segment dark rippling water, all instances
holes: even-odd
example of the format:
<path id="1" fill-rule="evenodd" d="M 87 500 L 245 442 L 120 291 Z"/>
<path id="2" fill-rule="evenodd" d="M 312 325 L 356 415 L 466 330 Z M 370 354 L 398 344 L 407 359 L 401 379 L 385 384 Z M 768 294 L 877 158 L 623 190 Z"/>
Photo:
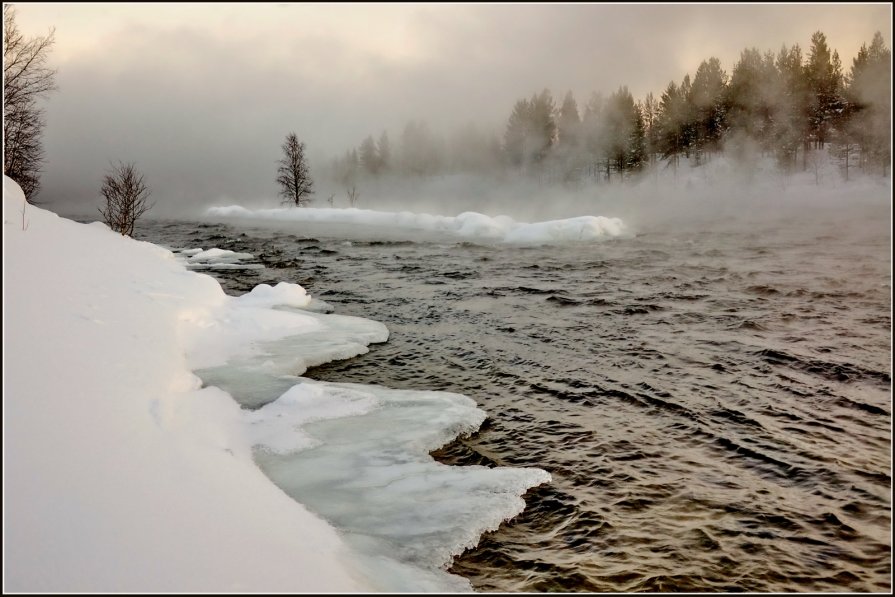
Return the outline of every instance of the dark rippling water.
<path id="1" fill-rule="evenodd" d="M 316 379 L 457 392 L 473 397 L 490 416 L 478 434 L 457 441 L 433 454 L 444 463 L 543 467 L 553 475 L 553 482 L 527 493 L 527 510 L 457 559 L 450 571 L 468 578 L 481 591 L 889 591 L 891 576 L 891 224 L 887 207 L 802 215 L 747 224 L 722 220 L 647 227 L 631 237 L 592 244 L 520 249 L 470 244 L 345 240 L 322 236 L 306 226 L 286 232 L 239 225 L 149 221 L 140 232 L 141 237 L 169 247 L 216 247 L 254 254 L 262 270 L 212 271 L 228 293 L 242 294 L 261 282 L 296 281 L 340 312 L 385 322 L 392 337 L 363 356 L 313 369 L 307 375 Z"/>

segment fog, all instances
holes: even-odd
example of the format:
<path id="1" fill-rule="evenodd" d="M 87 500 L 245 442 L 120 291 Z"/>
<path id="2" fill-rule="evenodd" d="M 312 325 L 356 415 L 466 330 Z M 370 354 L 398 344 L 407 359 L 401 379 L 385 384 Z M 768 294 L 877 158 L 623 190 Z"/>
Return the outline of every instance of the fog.
<path id="1" fill-rule="evenodd" d="M 108 5 L 38 3 L 16 5 L 18 26 L 26 36 L 40 35 L 55 26 L 56 41 L 51 58 L 59 89 L 46 99 L 45 162 L 38 201 L 61 214 L 96 213 L 102 177 L 112 161 L 135 161 L 153 190 L 153 217 L 197 216 L 209 205 L 279 206 L 275 174 L 284 136 L 293 130 L 305 144 L 317 190 L 314 205 L 323 207 L 331 194 L 336 206 L 347 206 L 344 188 L 326 177 L 330 160 L 384 130 L 396 141 L 408 120 L 424 121 L 445 138 L 468 123 L 501 140 L 514 102 L 548 87 L 558 101 L 571 90 L 582 108 L 591 92 L 609 94 L 624 84 L 638 100 L 695 71 L 700 61 L 716 55 L 728 74 L 743 48 L 777 51 L 782 44 L 808 46 L 812 32 L 822 30 L 847 69 L 858 50 L 878 29 L 891 48 L 891 6 L 886 4 L 842 5 L 301 5 L 286 4 Z M 637 218 L 632 207 L 661 195 L 658 181 L 641 180 L 630 188 L 557 188 L 526 177 L 453 175 L 423 180 L 383 178 L 363 183 L 358 208 L 404 209 L 452 215 L 471 209 L 485 213 L 508 213 L 527 221 L 592 213 Z"/>

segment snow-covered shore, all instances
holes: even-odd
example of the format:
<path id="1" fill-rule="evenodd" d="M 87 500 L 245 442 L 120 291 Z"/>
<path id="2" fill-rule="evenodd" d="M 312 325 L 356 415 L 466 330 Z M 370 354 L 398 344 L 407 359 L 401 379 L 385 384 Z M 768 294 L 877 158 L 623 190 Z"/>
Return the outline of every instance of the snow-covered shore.
<path id="1" fill-rule="evenodd" d="M 5 589 L 26 592 L 334 592 L 471 590 L 468 580 L 444 572 L 452 557 L 478 542 L 479 535 L 524 510 L 524 491 L 551 478 L 545 471 L 531 468 L 450 467 L 435 462 L 428 453 L 462 433 L 475 432 L 486 416 L 470 398 L 456 394 L 318 382 L 299 377 L 308 367 L 365 353 L 369 344 L 388 340 L 388 329 L 376 321 L 314 311 L 321 305 L 296 284 L 260 285 L 241 297 L 226 296 L 215 279 L 190 270 L 194 251 L 175 252 L 115 234 L 101 223 L 79 224 L 25 203 L 20 187 L 4 176 L 4 544 Z M 230 252 L 211 249 L 207 258 L 236 259 Z"/>
<path id="2" fill-rule="evenodd" d="M 226 296 L 215 279 L 189 271 L 170 252 L 153 245 L 122 238 L 101 224 L 80 225 L 33 206 L 25 207 L 23 231 L 23 195 L 17 184 L 4 176 L 3 224 L 4 286 L 4 589 L 31 592 L 320 592 L 354 592 L 371 590 L 347 560 L 345 545 L 332 527 L 275 487 L 254 463 L 243 410 L 222 390 L 202 385 L 192 372 L 196 367 L 222 364 L 238 347 L 318 328 L 318 320 L 269 308 L 271 304 L 302 302 L 300 286 L 262 290 L 243 303 Z"/>

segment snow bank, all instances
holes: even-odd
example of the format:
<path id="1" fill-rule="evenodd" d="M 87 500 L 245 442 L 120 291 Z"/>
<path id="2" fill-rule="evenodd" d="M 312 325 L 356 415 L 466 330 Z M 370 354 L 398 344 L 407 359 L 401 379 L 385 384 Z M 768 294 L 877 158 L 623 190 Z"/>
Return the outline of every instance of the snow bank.
<path id="1" fill-rule="evenodd" d="M 261 285 L 241 297 L 227 297 L 213 278 L 187 270 L 183 259 L 203 255 L 196 249 L 178 255 L 151 244 L 122 238 L 101 224 L 81 225 L 28 205 L 22 222 L 23 195 L 16 184 L 4 176 L 4 388 L 5 588 L 14 592 L 291 592 L 444 591 L 472 590 L 466 580 L 443 571 L 451 558 L 524 508 L 522 493 L 550 478 L 540 469 L 449 467 L 435 462 L 427 453 L 463 433 L 475 432 L 486 416 L 469 397 L 441 392 L 400 391 L 372 386 L 315 382 L 299 377 L 310 366 L 367 352 L 369 344 L 389 338 L 384 325 L 360 318 L 319 313 L 303 288 L 293 284 Z M 482 231 L 493 222 L 468 216 L 461 227 Z M 204 259 L 232 259 L 226 251 L 204 253 Z M 564 224 L 542 223 L 561 235 Z"/>
<path id="2" fill-rule="evenodd" d="M 486 415 L 466 396 L 442 392 L 401 391 L 361 384 L 320 384 L 307 381 L 293 389 L 292 399 L 314 399 L 320 391 L 337 392 L 345 407 L 355 409 L 356 416 L 343 419 L 321 419 L 302 428 L 305 451 L 297 452 L 281 440 L 295 436 L 273 432 L 256 441 L 263 449 L 256 458 L 264 471 L 289 494 L 342 529 L 351 530 L 346 539 L 360 555 L 360 561 L 378 591 L 471 591 L 468 580 L 443 572 L 455 556 L 476 545 L 483 532 L 497 529 L 501 522 L 517 515 L 526 507 L 521 495 L 529 488 L 550 481 L 550 476 L 540 469 L 473 466 L 448 466 L 435 462 L 428 453 L 462 434 L 476 431 Z M 256 411 L 263 430 L 266 422 L 279 423 L 283 415 L 279 400 Z"/>
<path id="3" fill-rule="evenodd" d="M 251 210 L 237 205 L 207 208 L 207 215 L 219 218 L 236 218 L 301 223 L 338 224 L 359 227 L 374 227 L 393 232 L 407 231 L 424 232 L 451 236 L 467 241 L 535 245 L 591 241 L 625 235 L 628 231 L 621 219 L 599 216 L 581 216 L 573 218 L 533 223 L 518 222 L 507 216 L 493 217 L 474 212 L 465 212 L 455 216 L 445 216 L 407 212 L 388 212 L 350 208 L 346 209 L 328 208 L 280 208 Z"/>
<path id="4" fill-rule="evenodd" d="M 371 385 L 324 383 L 290 375 L 289 371 L 301 370 L 302 353 L 331 355 L 334 337 L 342 334 L 335 328 L 318 335 L 308 347 L 272 342 L 264 347 L 265 356 L 229 361 L 227 365 L 197 371 L 205 382 L 224 389 L 243 405 L 258 409 L 250 412 L 252 442 L 256 447 L 256 461 L 279 487 L 345 532 L 346 541 L 355 549 L 355 561 L 377 591 L 470 591 L 468 580 L 444 572 L 454 556 L 477 544 L 482 532 L 497 529 L 501 522 L 519 514 L 526 506 L 521 496 L 531 487 L 550 481 L 550 476 L 540 469 L 472 466 L 456 467 L 436 463 L 428 453 L 459 436 L 476 431 L 487 416 L 470 398 L 453 393 L 390 389 Z M 361 336 L 370 333 L 349 321 L 338 321 L 337 326 Z M 334 411 L 351 417 L 333 418 Z M 327 416 L 319 415 L 323 406 Z"/>
<path id="5" fill-rule="evenodd" d="M 219 363 L 231 356 L 223 345 L 230 340 L 249 345 L 317 328 L 318 320 L 229 300 L 212 277 L 186 271 L 170 252 L 150 244 L 124 239 L 102 226 L 77 224 L 30 205 L 25 209 L 26 230 L 22 230 L 23 195 L 16 184 L 4 176 L 4 523 L 5 589 L 15 592 L 280 592 L 365 591 L 370 587 L 345 559 L 346 547 L 333 528 L 275 487 L 254 464 L 244 411 L 221 389 L 200 386 L 192 361 Z M 321 405 L 319 415 L 344 414 Z M 207 335 L 216 336 L 219 344 L 202 341 Z M 300 293 L 282 289 L 294 299 Z"/>

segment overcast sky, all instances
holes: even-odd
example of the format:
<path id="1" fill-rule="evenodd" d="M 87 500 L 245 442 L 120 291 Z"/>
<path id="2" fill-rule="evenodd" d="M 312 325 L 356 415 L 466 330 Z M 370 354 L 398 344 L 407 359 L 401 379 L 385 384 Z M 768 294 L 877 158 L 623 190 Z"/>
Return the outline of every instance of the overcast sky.
<path id="1" fill-rule="evenodd" d="M 658 95 L 670 81 L 694 73 L 701 60 L 717 56 L 728 73 L 744 47 L 778 51 L 781 45 L 799 43 L 807 51 L 813 31 L 823 30 L 831 47 L 839 51 L 846 72 L 862 43 L 868 43 L 878 29 L 891 49 L 891 4 L 596 5 L 478 4 L 50 4 L 16 4 L 18 26 L 26 36 L 41 35 L 54 26 L 56 41 L 51 58 L 60 88 L 47 100 L 46 161 L 40 198 L 62 214 L 75 203 L 99 203 L 98 188 L 111 160 L 135 161 L 152 187 L 160 213 L 173 213 L 178 205 L 254 201 L 267 197 L 276 203 L 275 166 L 285 134 L 294 130 L 307 145 L 312 159 L 337 154 L 386 128 L 394 141 L 409 119 L 426 119 L 437 131 L 470 121 L 501 133 L 514 102 L 547 86 L 558 100 L 570 89 L 581 106 L 593 90 L 607 94 L 626 84 L 637 100 L 651 91 Z"/>

